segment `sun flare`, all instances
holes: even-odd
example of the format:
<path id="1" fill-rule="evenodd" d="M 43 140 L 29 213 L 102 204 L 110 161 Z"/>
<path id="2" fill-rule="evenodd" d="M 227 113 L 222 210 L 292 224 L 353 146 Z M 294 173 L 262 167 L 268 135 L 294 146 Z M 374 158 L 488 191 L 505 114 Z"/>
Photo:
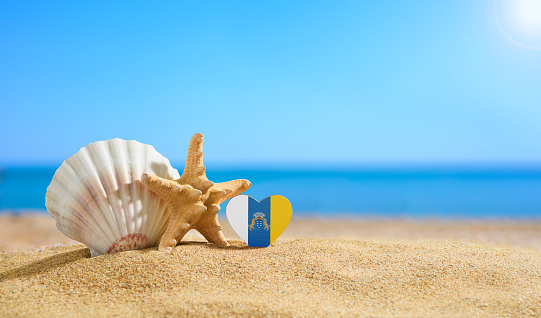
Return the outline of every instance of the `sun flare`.
<path id="1" fill-rule="evenodd" d="M 500 30 L 506 38 L 515 44 L 521 47 L 531 49 L 541 50 L 541 0 L 494 0 L 494 16 Z"/>

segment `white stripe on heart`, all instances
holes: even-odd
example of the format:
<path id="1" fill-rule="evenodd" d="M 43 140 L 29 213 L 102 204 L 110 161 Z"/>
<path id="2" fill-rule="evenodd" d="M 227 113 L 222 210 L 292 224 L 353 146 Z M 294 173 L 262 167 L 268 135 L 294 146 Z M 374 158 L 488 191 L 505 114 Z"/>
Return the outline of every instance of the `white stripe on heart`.
<path id="1" fill-rule="evenodd" d="M 249 244 L 248 241 L 248 203 L 249 195 L 238 195 L 238 196 L 231 198 L 227 205 L 226 210 L 227 219 L 236 233 L 240 236 L 243 241 Z"/>

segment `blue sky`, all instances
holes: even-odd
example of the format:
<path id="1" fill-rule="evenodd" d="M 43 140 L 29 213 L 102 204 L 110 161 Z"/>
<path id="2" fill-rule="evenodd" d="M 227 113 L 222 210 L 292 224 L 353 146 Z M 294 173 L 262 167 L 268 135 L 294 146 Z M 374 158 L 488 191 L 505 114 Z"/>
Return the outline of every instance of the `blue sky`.
<path id="1" fill-rule="evenodd" d="M 205 162 L 218 164 L 447 163 L 541 163 L 541 51 L 518 46 L 503 35 L 495 20 L 492 0 L 463 1 L 285 1 L 37 2 L 3 1 L 0 5 L 0 164 L 57 164 L 91 142 L 113 138 L 133 139 L 150 144 L 173 162 L 183 162 L 190 135 L 201 131 L 205 136 Z"/>

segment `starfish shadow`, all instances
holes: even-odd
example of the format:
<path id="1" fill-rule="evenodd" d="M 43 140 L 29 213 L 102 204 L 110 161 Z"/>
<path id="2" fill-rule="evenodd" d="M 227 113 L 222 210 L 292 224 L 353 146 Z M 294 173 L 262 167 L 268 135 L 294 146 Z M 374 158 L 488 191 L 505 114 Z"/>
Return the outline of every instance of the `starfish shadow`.
<path id="1" fill-rule="evenodd" d="M 228 246 L 221 246 L 213 244 L 208 242 L 196 241 L 181 241 L 177 247 L 179 246 L 186 245 L 201 245 L 206 247 L 210 249 L 229 250 L 247 250 L 254 249 L 254 248 L 247 245 L 247 244 L 240 240 L 228 240 L 228 241 L 230 245 Z"/>
<path id="2" fill-rule="evenodd" d="M 88 248 L 81 248 L 81 249 L 53 255 L 45 258 L 34 261 L 28 264 L 17 267 L 0 273 L 0 282 L 7 280 L 15 279 L 40 273 L 43 273 L 61 266 L 65 265 L 83 258 L 90 258 L 90 252 Z"/>

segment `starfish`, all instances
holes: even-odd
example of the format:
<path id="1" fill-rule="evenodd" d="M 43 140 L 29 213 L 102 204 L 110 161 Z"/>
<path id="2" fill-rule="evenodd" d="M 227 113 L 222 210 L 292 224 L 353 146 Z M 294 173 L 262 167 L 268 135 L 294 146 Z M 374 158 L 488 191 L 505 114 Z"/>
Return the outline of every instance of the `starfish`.
<path id="1" fill-rule="evenodd" d="M 191 228 L 198 231 L 210 242 L 222 246 L 230 245 L 222 233 L 217 214 L 220 210 L 220 204 L 229 199 L 247 190 L 251 185 L 250 181 L 241 179 L 220 183 L 214 183 L 206 178 L 206 169 L 203 164 L 203 135 L 197 132 L 192 138 L 189 145 L 186 163 L 182 176 L 176 180 L 165 179 L 144 171 L 141 179 L 144 185 L 163 199 L 168 206 L 171 214 L 167 227 L 159 245 L 159 251 L 169 253 Z"/>

